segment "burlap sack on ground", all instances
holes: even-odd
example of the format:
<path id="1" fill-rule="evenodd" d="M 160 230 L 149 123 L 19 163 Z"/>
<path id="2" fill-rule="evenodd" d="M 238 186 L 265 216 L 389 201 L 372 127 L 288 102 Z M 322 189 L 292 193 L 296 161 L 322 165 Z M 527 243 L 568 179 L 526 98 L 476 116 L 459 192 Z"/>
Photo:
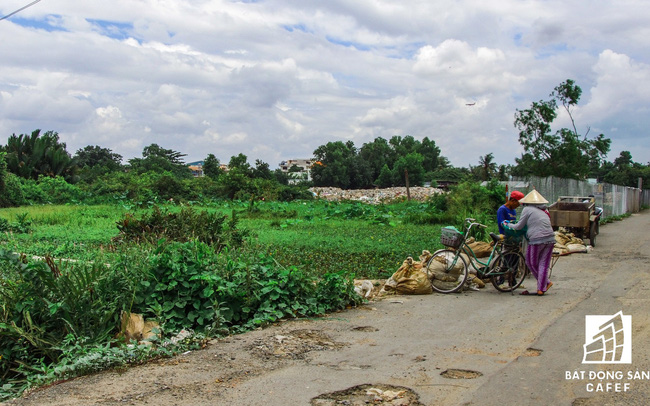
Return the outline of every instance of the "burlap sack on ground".
<path id="1" fill-rule="evenodd" d="M 426 273 L 422 269 L 422 265 L 420 262 L 414 261 L 412 257 L 408 257 L 401 266 L 391 277 L 387 282 L 384 288 L 387 290 L 394 290 L 398 293 L 403 294 L 429 294 L 433 292 L 431 285 Z"/>
<path id="2" fill-rule="evenodd" d="M 575 244 L 571 243 L 573 244 L 569 244 L 566 246 L 569 253 L 587 253 L 587 249 L 586 245 L 582 244 Z"/>
<path id="3" fill-rule="evenodd" d="M 570 244 L 580 244 L 584 245 L 584 243 L 582 239 L 577 237 L 572 233 L 563 233 L 559 231 L 555 231 L 555 236 L 556 242 L 562 245 L 567 246 Z"/>
<path id="4" fill-rule="evenodd" d="M 481 241 L 476 241 L 470 244 L 467 244 L 469 248 L 473 251 L 475 256 L 479 258 L 489 257 L 492 251 L 492 246 L 490 243 Z"/>
<path id="5" fill-rule="evenodd" d="M 556 231 L 555 234 L 556 243 L 554 249 L 559 252 L 560 255 L 566 255 L 574 253 L 587 253 L 588 251 L 587 247 L 582 239 L 578 238 L 572 233 L 564 233 L 560 231 Z"/>
<path id="6" fill-rule="evenodd" d="M 156 339 L 160 339 L 162 331 L 158 322 L 152 320 L 148 320 L 144 322 L 142 334 L 142 341 L 140 341 L 140 344 L 152 344 Z"/>
<path id="7" fill-rule="evenodd" d="M 452 282 L 457 281 L 459 276 L 463 271 L 463 264 L 461 260 L 458 260 L 454 267 L 448 270 L 446 268 L 448 259 L 441 255 L 433 257 L 425 271 L 429 278 L 445 282 Z M 450 262 L 453 259 L 449 259 Z"/>
<path id="8" fill-rule="evenodd" d="M 150 320 L 145 321 L 141 314 L 126 312 L 128 311 L 122 311 L 120 316 L 121 324 L 121 328 L 120 335 L 124 337 L 127 343 L 133 340 L 137 341 L 140 344 L 152 344 L 156 339 L 161 337 L 161 330 L 158 322 Z"/>
<path id="9" fill-rule="evenodd" d="M 558 255 L 565 255 L 569 253 L 568 248 L 564 245 L 556 242 L 554 246 L 554 251 L 556 251 L 560 254 Z"/>
<path id="10" fill-rule="evenodd" d="M 139 341 L 143 339 L 144 320 L 143 316 L 139 314 L 122 311 L 120 316 L 121 324 L 121 334 L 124 336 L 127 343 L 132 340 Z"/>

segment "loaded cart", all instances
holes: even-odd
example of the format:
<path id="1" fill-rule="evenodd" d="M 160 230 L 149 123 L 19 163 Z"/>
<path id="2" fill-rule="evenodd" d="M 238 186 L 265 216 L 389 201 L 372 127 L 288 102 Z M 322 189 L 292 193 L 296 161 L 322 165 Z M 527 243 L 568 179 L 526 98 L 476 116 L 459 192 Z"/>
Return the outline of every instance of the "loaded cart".
<path id="1" fill-rule="evenodd" d="M 560 227 L 564 228 L 569 232 L 573 233 L 576 237 L 584 239 L 589 238 L 590 244 L 595 247 L 596 236 L 599 234 L 599 222 L 603 210 L 595 206 L 595 198 L 591 196 L 586 197 L 562 196 L 548 208 L 550 215 L 552 228 L 556 230 Z"/>

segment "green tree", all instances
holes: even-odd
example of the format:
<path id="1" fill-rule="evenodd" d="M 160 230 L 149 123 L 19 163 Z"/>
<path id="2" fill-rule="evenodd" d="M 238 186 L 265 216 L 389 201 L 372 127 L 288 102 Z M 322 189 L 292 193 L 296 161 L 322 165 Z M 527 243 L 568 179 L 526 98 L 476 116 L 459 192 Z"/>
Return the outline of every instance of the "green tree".
<path id="1" fill-rule="evenodd" d="M 274 178 L 273 172 L 270 169 L 269 164 L 258 159 L 256 159 L 255 164 L 255 168 L 252 169 L 252 174 L 253 178 L 270 180 Z"/>
<path id="2" fill-rule="evenodd" d="M 393 184 L 393 172 L 386 163 L 381 170 L 379 175 L 375 181 L 375 185 L 381 188 L 391 187 Z"/>
<path id="3" fill-rule="evenodd" d="M 314 156 L 317 161 L 312 168 L 312 177 L 316 186 L 327 186 L 340 187 L 346 189 L 352 187 L 350 162 L 356 157 L 356 149 L 352 140 L 345 143 L 339 141 L 334 142 L 330 142 L 317 148 L 314 152 Z"/>
<path id="4" fill-rule="evenodd" d="M 247 176 L 252 176 L 252 169 L 248 161 L 247 156 L 242 153 L 231 157 L 228 166 L 228 171 L 231 172 L 235 171 L 240 174 Z"/>
<path id="5" fill-rule="evenodd" d="M 403 137 L 396 135 L 389 140 L 389 143 L 392 147 L 398 157 L 402 157 L 407 155 L 410 153 L 417 152 L 420 143 L 413 137 L 411 135 L 407 135 Z"/>
<path id="6" fill-rule="evenodd" d="M 634 162 L 630 151 L 622 151 L 619 156 L 612 162 L 607 162 L 602 166 L 599 179 L 605 182 L 618 185 L 633 187 L 638 187 L 638 178 L 642 178 L 643 187 L 647 189 L 650 184 L 650 166 Z"/>
<path id="7" fill-rule="evenodd" d="M 288 185 L 289 183 L 289 175 L 281 170 L 282 169 L 278 168 L 273 171 L 273 172 L 274 179 L 281 185 Z"/>
<path id="8" fill-rule="evenodd" d="M 203 171 L 204 175 L 214 180 L 216 180 L 219 176 L 223 174 L 223 170 L 221 169 L 219 161 L 214 154 L 208 154 L 204 161 L 203 166 Z"/>
<path id="9" fill-rule="evenodd" d="M 6 193 L 6 181 L 7 167 L 5 157 L 6 153 L 1 151 L 0 152 L 0 207 L 6 207 L 8 204 L 4 201 L 4 197 Z"/>
<path id="10" fill-rule="evenodd" d="M 95 182 L 99 176 L 122 169 L 122 156 L 113 152 L 109 149 L 98 146 L 90 146 L 90 145 L 78 150 L 75 154 L 74 159 L 78 166 L 80 179 L 84 182 L 89 183 Z"/>
<path id="11" fill-rule="evenodd" d="M 122 156 L 114 152 L 110 149 L 101 147 L 96 145 L 94 146 L 89 145 L 81 149 L 76 152 L 74 157 L 79 168 L 86 168 L 103 167 L 107 169 L 107 171 L 115 171 L 121 169 Z"/>
<path id="12" fill-rule="evenodd" d="M 519 142 L 525 148 L 521 158 L 516 159 L 517 164 L 513 172 L 518 175 L 555 176 L 567 178 L 583 179 L 590 175 L 594 168 L 600 165 L 609 150 L 611 141 L 602 134 L 591 140 L 588 136 L 588 132 L 583 136 L 578 133 L 573 116 L 572 110 L 577 104 L 580 98 L 582 90 L 573 80 L 569 79 L 556 87 L 550 95 L 551 99 L 546 101 L 533 102 L 529 109 L 516 111 L 514 125 L 519 131 Z M 552 134 L 552 123 L 557 118 L 558 101 L 562 106 L 571 120 L 571 129 L 563 128 Z"/>
<path id="13" fill-rule="evenodd" d="M 371 142 L 364 144 L 358 152 L 352 142 L 331 142 L 317 148 L 314 152 L 317 161 L 312 171 L 314 184 L 318 186 L 336 186 L 344 188 L 363 188 L 375 185 L 387 186 L 396 185 L 404 185 L 404 169 L 408 169 L 410 184 L 419 184 L 435 170 L 448 165 L 448 160 L 440 155 L 440 150 L 433 141 L 426 137 L 421 142 L 409 135 L 403 137 L 395 135 L 388 141 L 380 137 Z M 420 166 L 413 166 L 413 162 L 418 162 Z M 395 170 L 398 165 L 400 170 Z M 389 182 L 389 171 L 391 180 Z"/>
<path id="14" fill-rule="evenodd" d="M 154 143 L 148 146 L 143 149 L 142 158 L 134 158 L 129 160 L 129 164 L 132 170 L 139 174 L 147 172 L 169 172 L 179 179 L 190 178 L 192 177 L 191 171 L 184 162 L 183 157 L 187 155 L 170 149 L 165 149 Z"/>
<path id="15" fill-rule="evenodd" d="M 394 185 L 399 186 L 404 186 L 406 183 L 406 172 L 408 171 L 409 186 L 419 186 L 423 185 L 425 172 L 424 167 L 424 157 L 420 154 L 416 152 L 413 152 L 401 157 L 394 163 L 393 173 Z"/>
<path id="16" fill-rule="evenodd" d="M 385 165 L 389 165 L 391 167 L 396 158 L 395 156 L 395 152 L 389 143 L 384 138 L 378 137 L 374 141 L 363 144 L 359 151 L 359 157 L 367 163 L 371 172 L 371 177 L 376 180 L 378 179 L 382 170 Z"/>
<path id="17" fill-rule="evenodd" d="M 484 181 L 488 181 L 495 177 L 497 173 L 497 165 L 494 161 L 494 157 L 493 153 L 489 153 L 484 156 L 479 157 L 479 162 L 478 166 L 470 169 L 474 174 L 477 180 Z"/>
<path id="18" fill-rule="evenodd" d="M 42 134 L 38 128 L 29 135 L 23 134 L 17 136 L 13 134 L 8 140 L 5 150 L 7 154 L 6 159 L 8 170 L 23 178 L 36 180 L 40 176 L 46 176 L 50 177 L 61 176 L 69 182 L 76 181 L 76 172 L 77 168 L 75 162 L 66 150 L 66 144 L 59 141 L 59 134 L 50 130 Z"/>
<path id="19" fill-rule="evenodd" d="M 437 170 L 433 172 L 431 180 L 436 181 L 455 182 L 459 182 L 463 180 L 469 176 L 469 170 L 465 168 L 458 168 L 451 166 L 447 166 Z"/>
<path id="20" fill-rule="evenodd" d="M 424 137 L 420 144 L 415 150 L 424 157 L 423 164 L 424 168 L 426 172 L 430 172 L 434 171 L 439 168 L 440 162 L 440 155 L 441 151 L 434 141 L 429 139 L 428 137 Z"/>

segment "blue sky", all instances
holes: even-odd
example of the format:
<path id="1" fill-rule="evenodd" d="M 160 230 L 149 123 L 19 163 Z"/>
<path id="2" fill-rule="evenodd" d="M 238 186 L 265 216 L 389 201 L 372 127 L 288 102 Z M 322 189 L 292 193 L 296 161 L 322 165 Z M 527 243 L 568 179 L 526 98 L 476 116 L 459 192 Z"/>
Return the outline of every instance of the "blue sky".
<path id="1" fill-rule="evenodd" d="M 286 159 L 310 157 L 315 148 L 329 141 L 353 141 L 358 148 L 377 137 L 409 136 L 432 138 L 455 166 L 477 165 L 479 157 L 492 152 L 498 164 L 511 164 L 522 152 L 513 123 L 515 110 L 528 108 L 532 102 L 547 98 L 555 86 L 571 78 L 584 90 L 574 115 L 579 132 L 612 138 L 611 160 L 628 149 L 636 162 L 650 163 L 649 125 L 650 91 L 649 16 L 642 1 L 501 1 L 457 0 L 396 2 L 379 0 L 331 1 L 288 0 L 260 1 L 171 0 L 164 2 L 149 0 L 93 2 L 43 0 L 0 23 L 0 135 L 28 133 L 37 128 L 56 131 L 72 153 L 88 144 L 106 147 L 128 158 L 140 156 L 143 148 L 153 143 L 185 153 L 187 162 L 201 159 L 213 152 L 222 162 L 239 153 L 276 165 Z M 7 0 L 0 5 L 2 16 L 25 6 L 28 2 Z M 570 125 L 566 115 L 560 114 L 556 128 Z"/>

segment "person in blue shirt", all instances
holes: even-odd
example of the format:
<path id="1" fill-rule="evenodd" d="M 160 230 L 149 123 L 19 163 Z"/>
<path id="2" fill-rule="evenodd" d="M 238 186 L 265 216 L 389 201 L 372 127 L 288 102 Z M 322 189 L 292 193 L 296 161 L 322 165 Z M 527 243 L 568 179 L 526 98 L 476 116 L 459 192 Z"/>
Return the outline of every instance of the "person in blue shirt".
<path id="1" fill-rule="evenodd" d="M 516 221 L 516 208 L 520 206 L 519 200 L 524 198 L 524 194 L 519 191 L 513 191 L 510 195 L 508 201 L 497 210 L 497 222 L 500 234 L 504 234 L 503 223 L 505 221 Z"/>

